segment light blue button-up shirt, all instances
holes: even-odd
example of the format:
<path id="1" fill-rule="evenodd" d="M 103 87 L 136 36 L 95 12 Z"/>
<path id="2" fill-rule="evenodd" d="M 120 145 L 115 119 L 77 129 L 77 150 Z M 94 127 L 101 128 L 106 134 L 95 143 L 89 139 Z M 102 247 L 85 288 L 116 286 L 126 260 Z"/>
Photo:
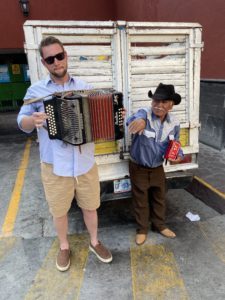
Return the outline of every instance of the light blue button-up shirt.
<path id="1" fill-rule="evenodd" d="M 54 174 L 61 176 L 75 177 L 87 173 L 91 169 L 95 162 L 94 155 L 94 143 L 88 143 L 80 146 L 80 151 L 78 146 L 67 144 L 60 140 L 49 140 L 47 129 L 39 128 L 38 135 L 40 155 L 41 162 L 52 164 Z M 53 82 L 49 76 L 44 80 L 39 81 L 29 87 L 23 100 L 39 97 L 43 97 L 58 92 L 73 90 L 82 90 L 91 89 L 92 87 L 84 81 L 73 77 L 70 77 L 68 81 L 64 85 L 60 85 Z M 36 112 L 43 112 L 44 108 L 43 101 L 39 101 L 34 103 L 22 106 L 17 118 L 18 126 L 25 132 L 30 133 L 22 129 L 20 124 L 24 116 L 29 116 Z"/>

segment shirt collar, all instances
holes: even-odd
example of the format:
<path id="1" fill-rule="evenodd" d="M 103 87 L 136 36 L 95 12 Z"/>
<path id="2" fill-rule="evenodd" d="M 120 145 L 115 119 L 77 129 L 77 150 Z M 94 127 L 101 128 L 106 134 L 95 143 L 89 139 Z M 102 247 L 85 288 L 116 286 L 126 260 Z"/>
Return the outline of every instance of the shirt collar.
<path id="1" fill-rule="evenodd" d="M 47 86 L 49 84 L 54 83 L 51 78 L 49 73 L 45 79 L 45 85 Z M 69 80 L 65 83 L 69 84 L 75 81 L 73 77 L 69 75 Z"/>

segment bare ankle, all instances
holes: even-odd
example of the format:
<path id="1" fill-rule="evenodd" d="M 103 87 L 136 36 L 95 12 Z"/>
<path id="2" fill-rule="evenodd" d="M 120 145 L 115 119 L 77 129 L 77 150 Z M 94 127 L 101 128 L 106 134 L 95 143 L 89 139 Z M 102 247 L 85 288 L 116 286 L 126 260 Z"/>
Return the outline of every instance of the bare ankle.
<path id="1" fill-rule="evenodd" d="M 95 247 L 99 242 L 98 239 L 93 239 L 95 240 L 91 240 L 91 245 Z"/>
<path id="2" fill-rule="evenodd" d="M 66 250 L 70 248 L 68 243 L 61 243 L 60 246 L 61 251 L 62 250 Z"/>

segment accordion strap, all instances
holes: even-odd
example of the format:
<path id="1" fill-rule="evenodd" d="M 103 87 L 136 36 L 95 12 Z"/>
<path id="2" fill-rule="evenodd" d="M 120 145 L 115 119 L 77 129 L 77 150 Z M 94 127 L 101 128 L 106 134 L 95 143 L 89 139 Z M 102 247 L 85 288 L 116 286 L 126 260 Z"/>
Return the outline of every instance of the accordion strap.
<path id="1" fill-rule="evenodd" d="M 26 105 L 40 101 L 52 95 L 53 94 L 49 94 L 49 95 L 43 97 L 33 98 L 26 100 L 25 99 L 23 105 Z"/>
<path id="2" fill-rule="evenodd" d="M 55 95 L 57 95 L 60 93 L 55 92 L 57 93 L 50 94 L 42 97 L 33 98 L 25 100 L 24 101 L 23 105 L 27 105 L 33 103 L 43 100 L 48 97 Z M 74 90 L 72 91 L 72 90 L 70 91 L 60 92 L 61 96 L 60 94 L 61 97 L 62 98 L 63 98 L 69 95 L 71 92 L 74 92 Z"/>
<path id="3" fill-rule="evenodd" d="M 73 90 L 58 92 L 53 93 L 45 96 L 34 98 L 24 100 L 24 101 L 23 105 L 27 105 L 30 104 L 43 100 L 48 97 L 55 95 L 55 96 L 60 95 L 60 98 L 63 98 L 71 94 L 72 93 L 82 93 L 80 94 L 86 93 L 90 94 L 94 92 L 99 92 L 99 90 L 95 89 L 92 89 L 88 90 Z M 104 91 L 104 89 L 101 90 Z"/>

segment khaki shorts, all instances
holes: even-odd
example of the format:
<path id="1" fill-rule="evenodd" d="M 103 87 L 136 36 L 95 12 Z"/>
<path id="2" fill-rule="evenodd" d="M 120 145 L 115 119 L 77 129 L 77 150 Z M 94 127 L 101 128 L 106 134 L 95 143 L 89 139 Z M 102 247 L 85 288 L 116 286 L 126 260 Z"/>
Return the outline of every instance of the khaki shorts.
<path id="1" fill-rule="evenodd" d="M 75 177 L 64 177 L 53 174 L 52 169 L 52 165 L 45 163 L 41 163 L 41 173 L 46 199 L 48 203 L 50 212 L 54 217 L 59 217 L 63 216 L 67 214 L 71 206 L 72 201 L 75 195 L 78 206 L 83 209 L 92 210 L 96 210 L 100 205 L 100 186 L 97 165 L 95 164 L 86 174 Z"/>

